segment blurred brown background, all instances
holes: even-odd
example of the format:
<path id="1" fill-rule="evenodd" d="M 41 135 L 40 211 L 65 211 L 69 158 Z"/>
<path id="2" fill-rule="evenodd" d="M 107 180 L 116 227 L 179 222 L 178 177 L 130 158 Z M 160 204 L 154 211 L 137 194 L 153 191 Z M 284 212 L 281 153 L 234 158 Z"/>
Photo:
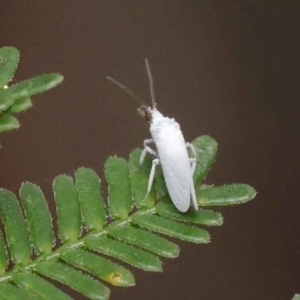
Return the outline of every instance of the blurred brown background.
<path id="1" fill-rule="evenodd" d="M 46 72 L 59 72 L 65 76 L 65 82 L 54 90 L 34 98 L 34 107 L 19 116 L 22 127 L 18 131 L 1 134 L 0 169 L 0 186 L 17 191 L 22 181 L 29 180 L 41 185 L 52 204 L 51 183 L 55 176 L 62 173 L 72 174 L 79 166 L 93 167 L 102 176 L 103 163 L 107 157 L 114 154 L 126 157 L 133 148 L 141 147 L 143 139 L 149 138 L 148 125 L 136 115 L 137 104 L 104 78 L 110 74 L 149 100 L 148 84 L 143 58 L 149 58 L 155 82 L 155 88 L 159 109 L 179 121 L 188 142 L 201 134 L 209 134 L 219 142 L 219 156 L 206 182 L 217 184 L 240 182 L 250 183 L 259 193 L 253 201 L 245 205 L 223 209 L 225 223 L 221 228 L 211 228 L 212 243 L 203 247 L 181 242 L 181 256 L 174 260 L 165 260 L 164 271 L 161 275 L 134 270 L 138 285 L 130 289 L 112 288 L 112 299 L 164 299 L 215 300 L 290 299 L 295 292 L 300 292 L 299 191 L 300 138 L 299 71 L 299 23 L 300 1 L 185 1 L 181 0 L 159 1 L 0 1 L 0 46 L 15 46 L 21 51 L 21 61 L 16 76 L 17 81 Z"/>

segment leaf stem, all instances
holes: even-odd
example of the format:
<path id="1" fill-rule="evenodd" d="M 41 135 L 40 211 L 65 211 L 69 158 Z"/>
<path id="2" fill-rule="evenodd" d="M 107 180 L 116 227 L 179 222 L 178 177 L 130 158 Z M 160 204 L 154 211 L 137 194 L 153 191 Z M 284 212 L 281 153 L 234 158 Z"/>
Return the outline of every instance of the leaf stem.
<path id="1" fill-rule="evenodd" d="M 4 282 L 9 281 L 12 279 L 13 274 L 22 272 L 25 273 L 33 271 L 38 263 L 47 261 L 56 260 L 61 256 L 61 254 L 69 250 L 78 248 L 84 246 L 85 239 L 91 238 L 95 238 L 106 235 L 107 235 L 109 230 L 105 229 L 98 232 L 91 232 L 87 234 L 76 242 L 72 242 L 66 243 L 55 250 L 51 254 L 43 255 L 39 256 L 35 261 L 28 265 L 23 267 L 19 267 L 14 270 L 8 272 L 3 276 L 0 277 L 0 282 Z M 109 226 L 121 226 L 119 227 L 125 226 L 131 222 L 132 216 L 136 214 L 143 215 L 148 214 L 152 214 L 156 213 L 156 208 L 148 208 L 150 209 L 140 210 L 134 213 L 129 217 L 125 220 L 120 221 L 116 220 L 112 221 L 111 223 L 106 225 L 106 229 Z"/>

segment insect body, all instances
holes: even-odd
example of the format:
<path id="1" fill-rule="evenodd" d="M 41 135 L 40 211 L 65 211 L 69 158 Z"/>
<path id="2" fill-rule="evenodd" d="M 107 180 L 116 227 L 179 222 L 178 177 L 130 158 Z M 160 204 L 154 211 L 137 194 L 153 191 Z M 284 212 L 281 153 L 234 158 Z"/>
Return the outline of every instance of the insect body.
<path id="1" fill-rule="evenodd" d="M 144 104 L 137 110 L 150 124 L 150 131 L 152 138 L 144 141 L 144 148 L 140 157 L 140 164 L 142 164 L 147 153 L 151 154 L 155 157 L 152 162 L 152 166 L 149 178 L 147 194 L 150 192 L 154 178 L 156 166 L 161 163 L 162 169 L 168 191 L 172 201 L 179 211 L 185 212 L 189 209 L 191 200 L 195 210 L 198 210 L 193 179 L 193 175 L 196 164 L 196 152 L 192 144 L 186 143 L 179 125 L 173 118 L 165 117 L 157 110 L 154 94 L 153 81 L 148 62 L 146 58 L 146 67 L 149 79 L 152 104 L 152 108 Z M 141 102 L 139 97 L 126 87 L 110 77 L 108 79 L 123 89 L 137 100 Z M 187 149 L 190 148 L 195 158 L 189 158 Z M 148 145 L 152 143 L 156 145 L 157 152 Z"/>

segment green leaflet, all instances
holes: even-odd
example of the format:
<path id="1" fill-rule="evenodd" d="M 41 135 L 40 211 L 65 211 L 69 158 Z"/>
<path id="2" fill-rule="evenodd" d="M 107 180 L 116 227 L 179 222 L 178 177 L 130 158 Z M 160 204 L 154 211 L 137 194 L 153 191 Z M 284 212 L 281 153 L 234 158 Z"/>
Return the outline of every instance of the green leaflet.
<path id="1" fill-rule="evenodd" d="M 131 226 L 120 226 L 118 223 L 113 225 L 109 226 L 108 230 L 108 234 L 114 238 L 131 244 L 154 253 L 158 255 L 170 258 L 176 258 L 179 254 L 179 247 L 175 244 L 157 235 L 141 229 L 135 228 Z"/>
<path id="2" fill-rule="evenodd" d="M 156 167 L 155 178 L 155 183 L 156 195 L 158 199 L 161 199 L 165 197 L 167 198 L 167 197 L 169 198 L 168 201 L 171 201 L 168 192 L 164 178 L 163 172 L 160 164 Z"/>
<path id="3" fill-rule="evenodd" d="M 12 47 L 2 47 L 4 48 L 0 48 L 0 91 L 5 85 L 9 84 L 8 83 L 12 78 L 18 65 L 20 56 L 19 52 L 16 48 Z"/>
<path id="4" fill-rule="evenodd" d="M 155 256 L 145 251 L 111 239 L 106 237 L 101 237 L 99 238 L 90 238 L 85 241 L 85 246 L 89 249 L 93 251 L 99 252 L 107 255 L 115 257 L 129 264 L 146 271 L 150 271 L 155 272 L 162 271 L 162 262 Z"/>
<path id="5" fill-rule="evenodd" d="M 38 299 L 49 299 L 49 295 L 52 299 L 59 300 L 68 300 L 73 299 L 67 295 L 50 283 L 43 279 L 39 276 L 34 274 L 26 273 L 16 273 L 18 274 L 13 274 L 12 278 L 15 283 L 21 286 L 25 289 L 34 294 L 37 295 Z M 21 297 L 17 299 L 28 299 L 25 297 Z"/>
<path id="6" fill-rule="evenodd" d="M 157 216 L 153 215 L 141 214 L 137 213 L 132 216 L 132 223 L 139 226 L 153 231 L 171 236 L 186 241 L 192 242 L 197 244 L 200 243 L 210 243 L 210 238 L 209 233 L 205 230 L 196 227 L 183 224 Z"/>
<path id="7" fill-rule="evenodd" d="M 102 230 L 104 225 L 105 219 L 105 213 L 104 202 L 100 192 L 100 180 L 96 172 L 91 169 L 85 168 L 79 168 L 76 172 L 76 185 L 78 193 L 80 203 L 81 213 L 86 227 L 89 231 L 93 230 L 98 231 Z"/>
<path id="8" fill-rule="evenodd" d="M 293 300 L 300 300 L 300 294 L 295 294 L 292 299 Z"/>
<path id="9" fill-rule="evenodd" d="M 62 82 L 63 78 L 60 74 L 53 73 L 41 75 L 12 85 L 8 85 L 14 74 L 18 64 L 20 55 L 18 50 L 13 47 L 4 47 L 0 49 L 0 121 L 0 132 L 13 130 L 19 128 L 20 125 L 17 119 L 10 115 L 24 111 L 31 107 L 32 103 L 30 97 L 38 93 L 41 93 L 50 89 Z"/>
<path id="10" fill-rule="evenodd" d="M 147 191 L 148 181 L 152 164 L 152 158 L 148 155 L 146 156 L 144 161 L 142 165 L 140 165 L 140 160 L 141 150 L 137 149 L 132 151 L 129 158 L 129 169 L 131 181 L 132 192 L 135 204 L 138 208 L 150 208 L 154 206 L 155 202 L 155 192 L 154 187 L 146 198 Z"/>
<path id="11" fill-rule="evenodd" d="M 21 211 L 19 203 L 15 195 L 10 191 L 4 189 L 0 189 L 0 211 L 1 219 L 5 227 L 6 237 L 10 251 L 11 257 L 14 263 L 18 265 L 25 265 L 29 264 L 30 260 L 31 253 L 30 246 L 29 237 L 25 221 Z"/>
<path id="12" fill-rule="evenodd" d="M 33 105 L 31 99 L 28 97 L 24 97 L 16 100 L 15 101 L 11 107 L 9 109 L 9 113 L 18 113 L 22 111 L 24 111 L 31 107 Z"/>
<path id="13" fill-rule="evenodd" d="M 93 279 L 87 276 L 73 268 L 63 264 L 54 262 L 45 262 L 38 264 L 36 268 L 37 272 L 45 276 L 60 282 L 69 286 L 73 289 L 77 291 L 91 299 L 100 300 L 104 300 L 109 299 L 109 289 L 100 282 Z"/>
<path id="14" fill-rule="evenodd" d="M 109 187 L 108 191 L 109 195 L 108 199 L 109 209 L 110 212 L 113 217 L 122 220 L 127 218 L 129 213 L 131 209 L 131 191 L 129 174 L 127 162 L 122 158 L 112 157 L 107 159 L 105 165 L 105 174 Z"/>
<path id="15" fill-rule="evenodd" d="M 192 143 L 196 151 L 197 157 L 197 162 L 194 174 L 194 178 L 195 186 L 196 186 L 200 185 L 203 180 L 206 176 L 215 160 L 218 148 L 218 145 L 216 141 L 211 137 L 207 135 L 203 135 L 195 139 Z M 191 151 L 189 151 L 190 157 L 193 157 Z"/>
<path id="16" fill-rule="evenodd" d="M 8 131 L 16 129 L 20 127 L 20 125 L 18 121 L 14 116 L 8 115 L 3 115 L 1 116 L 0 117 L 0 132 L 4 131 Z"/>
<path id="17" fill-rule="evenodd" d="M 22 288 L 17 287 L 10 284 L 4 283 L 0 283 L 0 299 L 7 300 L 18 300 L 22 299 L 31 300 L 38 300 L 38 298 L 29 292 Z"/>
<path id="18" fill-rule="evenodd" d="M 7 255 L 6 251 L 5 242 L 3 238 L 2 232 L 0 230 L 0 276 L 2 276 L 5 272 L 7 265 L 8 260 L 7 259 Z"/>
<path id="19" fill-rule="evenodd" d="M 218 187 L 213 187 L 204 189 L 200 189 L 196 190 L 196 193 L 199 206 L 224 206 L 245 203 L 251 200 L 255 197 L 256 193 L 255 189 L 249 185 L 245 184 L 229 184 L 231 185 L 226 185 Z"/>
<path id="20" fill-rule="evenodd" d="M 25 182 L 27 183 L 23 183 L 20 189 L 20 196 L 21 200 L 28 222 L 29 229 L 31 233 L 34 248 L 37 254 L 50 254 L 52 251 L 52 246 L 54 242 L 54 237 L 53 233 L 50 213 L 47 205 L 46 200 L 40 188 L 36 185 L 29 182 Z"/>
<path id="21" fill-rule="evenodd" d="M 180 213 L 173 204 L 169 203 L 159 202 L 155 207 L 156 211 L 160 216 L 172 219 L 179 221 L 210 226 L 219 226 L 223 224 L 223 217 L 220 213 L 208 210 L 201 209 L 197 211 L 191 210 L 184 214 Z"/>
<path id="22" fill-rule="evenodd" d="M 63 78 L 60 74 L 54 73 L 48 73 L 50 74 L 45 74 L 29 79 L 23 81 L 14 85 L 13 85 L 6 89 L 0 91 L 0 111 L 5 111 L 18 99 L 26 97 L 29 97 L 38 93 L 41 93 L 50 89 L 56 86 L 62 82 Z"/>
<path id="23" fill-rule="evenodd" d="M 73 242 L 77 240 L 80 235 L 81 231 L 81 218 L 79 202 L 77 191 L 74 183 L 72 178 L 65 175 L 61 175 L 56 177 L 53 183 L 53 188 L 57 211 L 58 227 L 59 235 L 63 242 Z"/>
<path id="24" fill-rule="evenodd" d="M 66 252 L 61 255 L 61 259 L 74 266 L 89 272 L 105 281 L 106 281 L 116 286 L 131 286 L 135 284 L 134 276 L 132 274 L 129 270 L 107 259 L 101 257 L 90 252 L 79 249 L 77 249 L 70 251 Z"/>

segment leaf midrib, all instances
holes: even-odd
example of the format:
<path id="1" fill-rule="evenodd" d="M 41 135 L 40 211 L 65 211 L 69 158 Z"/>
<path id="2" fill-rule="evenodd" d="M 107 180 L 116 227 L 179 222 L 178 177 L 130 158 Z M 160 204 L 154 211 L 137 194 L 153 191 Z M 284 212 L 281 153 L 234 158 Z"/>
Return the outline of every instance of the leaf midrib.
<path id="1" fill-rule="evenodd" d="M 125 226 L 131 223 L 132 217 L 136 214 L 142 215 L 147 214 L 152 214 L 156 213 L 156 208 L 150 208 L 148 209 L 141 209 L 137 211 L 132 214 L 125 220 L 119 221 L 121 220 L 115 220 L 110 223 L 106 224 L 105 229 L 99 232 L 92 232 L 88 233 L 77 241 L 75 242 L 69 242 L 65 243 L 51 253 L 46 255 L 42 255 L 35 259 L 32 263 L 28 265 L 23 267 L 21 266 L 17 266 L 12 270 L 6 273 L 5 276 L 0 277 L 0 282 L 5 282 L 11 280 L 14 273 L 28 272 L 34 269 L 38 263 L 54 260 L 59 258 L 63 252 L 79 248 L 83 246 L 86 239 L 100 237 L 108 234 L 108 226 L 118 226 L 120 227 Z"/>

